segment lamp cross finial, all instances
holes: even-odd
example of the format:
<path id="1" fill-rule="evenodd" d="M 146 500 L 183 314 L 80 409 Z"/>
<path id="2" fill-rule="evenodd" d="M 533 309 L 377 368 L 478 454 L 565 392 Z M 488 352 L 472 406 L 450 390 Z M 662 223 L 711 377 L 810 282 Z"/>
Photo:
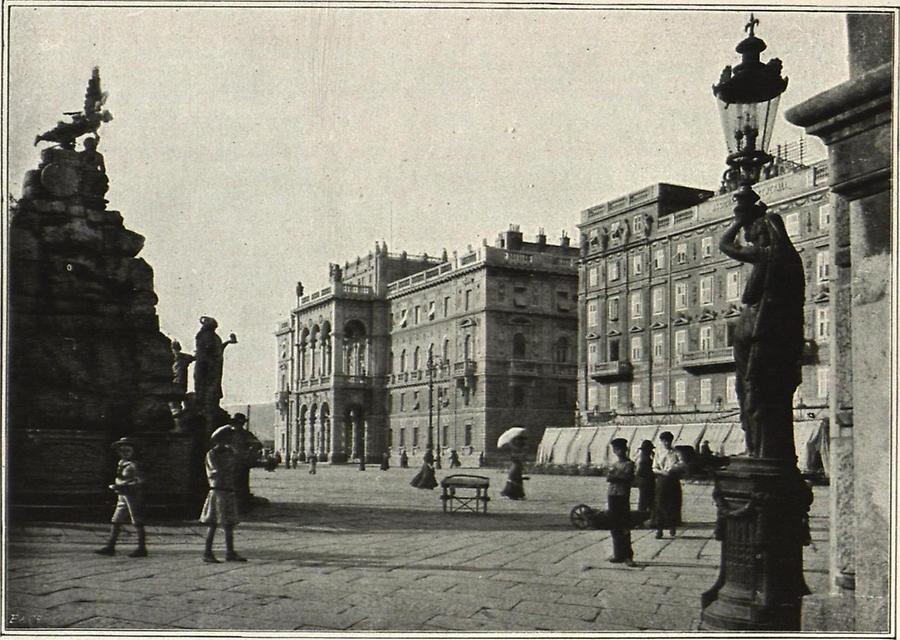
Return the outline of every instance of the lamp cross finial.
<path id="1" fill-rule="evenodd" d="M 755 26 L 759 24 L 759 20 L 755 18 L 751 12 L 749 22 L 745 26 L 745 31 L 748 31 L 750 37 L 754 37 L 754 32 Z"/>

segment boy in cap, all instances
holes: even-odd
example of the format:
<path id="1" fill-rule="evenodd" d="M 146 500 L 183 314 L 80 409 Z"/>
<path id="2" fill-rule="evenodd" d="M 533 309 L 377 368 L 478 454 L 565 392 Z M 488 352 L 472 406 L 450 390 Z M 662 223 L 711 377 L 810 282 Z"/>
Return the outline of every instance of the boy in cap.
<path id="1" fill-rule="evenodd" d="M 127 438 L 121 438 L 111 445 L 119 457 L 114 483 L 108 487 L 118 495 L 115 510 L 111 519 L 111 528 L 107 544 L 95 552 L 101 555 L 114 555 L 116 542 L 123 523 L 130 521 L 135 528 L 138 540 L 137 547 L 129 556 L 134 558 L 147 556 L 143 508 L 143 478 L 134 459 L 136 448 L 134 442 Z"/>
<path id="2" fill-rule="evenodd" d="M 628 441 L 622 438 L 615 438 L 610 443 L 613 453 L 617 459 L 607 468 L 608 494 L 608 512 L 610 523 L 610 529 L 613 546 L 613 554 L 608 560 L 613 563 L 623 563 L 629 566 L 634 566 L 630 529 L 630 494 L 631 484 L 635 476 L 635 464 L 627 457 Z"/>
<path id="3" fill-rule="evenodd" d="M 233 437 L 234 429 L 229 425 L 224 425 L 211 434 L 213 446 L 207 454 L 205 462 L 206 472 L 210 489 L 199 518 L 200 522 L 208 526 L 203 558 L 205 562 L 216 563 L 220 562 L 213 553 L 212 548 L 217 525 L 221 526 L 225 532 L 226 550 L 226 561 L 244 562 L 247 560 L 234 552 L 233 537 L 233 527 L 239 523 L 235 493 L 235 478 L 236 456 L 229 444 Z"/>

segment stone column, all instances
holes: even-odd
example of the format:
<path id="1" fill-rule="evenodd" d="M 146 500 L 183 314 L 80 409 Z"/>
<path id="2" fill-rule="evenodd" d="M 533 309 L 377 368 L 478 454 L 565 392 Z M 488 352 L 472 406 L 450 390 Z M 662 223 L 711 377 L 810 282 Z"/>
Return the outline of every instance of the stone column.
<path id="1" fill-rule="evenodd" d="M 332 334 L 331 349 L 332 374 L 337 375 L 347 375 L 345 364 L 345 349 L 344 334 L 336 332 Z"/>
<path id="2" fill-rule="evenodd" d="M 894 198 L 891 183 L 892 67 L 893 36 L 891 16 L 884 14 L 851 14 L 847 16 L 851 79 L 787 111 L 786 119 L 823 139 L 829 150 L 830 182 L 836 203 L 832 230 L 837 282 L 832 300 L 834 324 L 838 328 L 832 361 L 831 436 L 831 544 L 830 551 L 831 593 L 805 597 L 803 608 L 803 629 L 881 632 L 889 630 L 891 469 L 888 451 L 891 440 L 891 397 L 889 340 L 882 339 L 891 329 L 891 206 Z"/>

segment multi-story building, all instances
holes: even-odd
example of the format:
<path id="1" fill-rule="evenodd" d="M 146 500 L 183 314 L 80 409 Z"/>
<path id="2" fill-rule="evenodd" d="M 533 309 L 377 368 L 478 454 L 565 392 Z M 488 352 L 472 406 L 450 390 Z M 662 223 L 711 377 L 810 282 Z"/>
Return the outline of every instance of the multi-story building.
<path id="1" fill-rule="evenodd" d="M 341 267 L 331 266 L 331 286 L 299 298 L 290 318 L 278 328 L 280 421 L 276 433 L 276 447 L 337 462 L 355 459 L 378 460 L 385 450 L 394 455 L 402 448 L 412 457 L 432 443 L 438 451 L 457 450 L 462 457 L 483 454 L 488 462 L 495 453 L 497 436 L 514 423 L 528 428 L 536 445 L 545 426 L 572 425 L 575 405 L 578 252 L 564 235 L 559 245 L 548 244 L 542 232 L 533 243 L 525 241 L 516 227 L 499 235 L 496 243 L 438 259 L 389 253 L 379 246 L 367 257 Z"/>
<path id="2" fill-rule="evenodd" d="M 615 425 L 716 421 L 729 417 L 738 422 L 732 342 L 734 324 L 740 312 L 740 299 L 750 268 L 724 256 L 718 249 L 719 238 L 734 216 L 731 195 L 666 184 L 656 184 L 585 210 L 581 216 L 582 254 L 579 291 L 580 326 L 578 391 L 581 423 L 608 422 Z M 829 283 L 831 207 L 827 182 L 827 166 L 823 161 L 809 166 L 781 162 L 755 188 L 771 212 L 779 213 L 804 262 L 806 277 L 806 340 L 803 382 L 794 398 L 799 418 L 808 418 L 826 405 L 829 378 L 828 355 L 830 331 Z M 665 421 L 652 417 L 666 413 Z"/>

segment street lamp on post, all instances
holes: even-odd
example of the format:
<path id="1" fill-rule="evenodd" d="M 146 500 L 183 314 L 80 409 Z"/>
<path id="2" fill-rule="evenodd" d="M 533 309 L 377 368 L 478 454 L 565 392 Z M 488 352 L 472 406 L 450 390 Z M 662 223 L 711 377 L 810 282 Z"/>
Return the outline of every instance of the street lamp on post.
<path id="1" fill-rule="evenodd" d="M 787 88 L 787 79 L 781 77 L 782 62 L 775 58 L 764 64 L 758 58 L 767 45 L 754 34 L 759 21 L 751 14 L 746 37 L 735 50 L 743 56 L 740 65 L 726 67 L 713 90 L 718 102 L 728 150 L 724 184 L 733 190 L 735 218 L 720 240 L 719 249 L 730 258 L 753 265 L 742 299 L 743 306 L 734 336 L 734 355 L 737 373 L 736 387 L 747 454 L 733 457 L 726 470 L 717 473 L 713 497 L 717 506 L 715 536 L 721 543 L 720 571 L 716 583 L 701 596 L 701 628 L 708 630 L 746 630 L 777 631 L 800 630 L 800 599 L 809 592 L 803 577 L 803 546 L 809 543 L 808 510 L 813 496 L 797 469 L 793 435 L 792 395 L 799 384 L 802 358 L 804 282 L 802 262 L 785 229 L 781 216 L 770 214 L 753 189 L 764 165 L 773 160 L 767 151 L 781 93 Z M 744 242 L 736 242 L 739 231 L 744 230 Z"/>
<path id="2" fill-rule="evenodd" d="M 434 454 L 433 423 L 433 409 L 434 377 L 435 369 L 444 367 L 447 363 L 439 356 L 435 356 L 429 351 L 426 365 L 428 373 L 428 426 L 427 449 L 432 452 L 434 459 L 434 465 L 436 469 L 441 469 L 440 436 L 439 432 L 437 439 L 438 451 Z M 438 412 L 438 431 L 440 428 L 440 404 L 441 400 L 439 397 Z"/>

